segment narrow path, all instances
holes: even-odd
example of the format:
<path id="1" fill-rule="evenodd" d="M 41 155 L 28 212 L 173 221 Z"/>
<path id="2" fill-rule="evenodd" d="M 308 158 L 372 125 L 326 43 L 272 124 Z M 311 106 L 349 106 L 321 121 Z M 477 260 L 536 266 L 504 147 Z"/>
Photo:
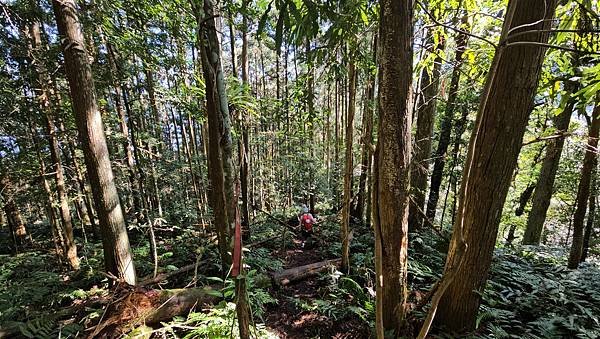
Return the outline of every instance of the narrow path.
<path id="1" fill-rule="evenodd" d="M 335 321 L 315 311 L 303 309 L 302 304 L 311 305 L 313 300 L 322 298 L 321 294 L 327 292 L 323 289 L 328 283 L 321 281 L 317 276 L 290 284 L 284 287 L 273 287 L 272 294 L 278 299 L 278 304 L 269 308 L 265 324 L 282 338 L 368 338 L 369 332 L 365 332 L 364 327 L 351 320 Z M 283 252 L 279 250 L 274 251 L 273 255 L 284 260 L 284 269 L 291 268 L 331 259 L 323 251 L 324 245 L 316 243 L 312 246 L 307 246 L 303 249 L 301 239 L 293 239 L 294 246 Z"/>

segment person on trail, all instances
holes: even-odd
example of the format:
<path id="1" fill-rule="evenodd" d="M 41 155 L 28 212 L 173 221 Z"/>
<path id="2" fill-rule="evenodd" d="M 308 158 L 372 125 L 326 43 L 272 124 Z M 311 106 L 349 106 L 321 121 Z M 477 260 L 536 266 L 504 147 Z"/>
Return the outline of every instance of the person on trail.
<path id="1" fill-rule="evenodd" d="M 303 249 L 306 239 L 310 237 L 313 233 L 313 227 L 317 222 L 316 218 L 310 213 L 308 208 L 306 205 L 302 205 L 302 214 L 298 218 L 299 222 L 299 226 L 301 230 L 301 234 L 303 235 L 305 239 L 302 244 Z"/>

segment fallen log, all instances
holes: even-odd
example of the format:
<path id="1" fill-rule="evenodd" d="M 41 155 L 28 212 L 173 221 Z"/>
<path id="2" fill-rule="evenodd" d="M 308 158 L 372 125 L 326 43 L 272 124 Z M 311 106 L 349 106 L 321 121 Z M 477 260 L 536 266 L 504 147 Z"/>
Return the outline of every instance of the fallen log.
<path id="1" fill-rule="evenodd" d="M 219 298 L 219 292 L 211 287 L 181 289 L 151 290 L 137 289 L 110 305 L 106 313 L 107 318 L 98 324 L 89 338 L 109 338 L 118 337 L 142 325 L 153 325 L 171 319 L 176 316 L 188 314 L 193 307 L 201 309 L 203 305 L 213 305 Z"/>
<path id="2" fill-rule="evenodd" d="M 327 260 L 302 266 L 287 269 L 279 272 L 275 272 L 272 277 L 275 283 L 282 286 L 288 285 L 290 283 L 295 281 L 299 281 L 315 275 L 326 270 L 332 266 L 339 268 L 341 263 L 341 259 L 330 259 L 332 260 Z"/>

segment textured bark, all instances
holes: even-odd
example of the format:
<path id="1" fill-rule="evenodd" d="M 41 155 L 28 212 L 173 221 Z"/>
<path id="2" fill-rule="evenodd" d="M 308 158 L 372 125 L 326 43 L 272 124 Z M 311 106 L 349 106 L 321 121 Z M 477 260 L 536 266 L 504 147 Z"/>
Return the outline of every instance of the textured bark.
<path id="1" fill-rule="evenodd" d="M 439 42 L 434 46 L 432 27 L 429 31 L 428 44 L 428 53 L 436 54 L 431 72 L 424 68 L 421 74 L 421 88 L 422 100 L 419 104 L 417 112 L 416 133 L 414 144 L 414 151 L 411 168 L 411 202 L 409 210 L 409 227 L 414 230 L 417 230 L 423 226 L 427 183 L 429 175 L 429 166 L 431 154 L 433 130 L 435 119 L 438 92 L 440 80 L 440 73 L 442 61 L 441 54 L 445 46 L 442 36 Z"/>
<path id="2" fill-rule="evenodd" d="M 558 169 L 559 163 L 575 102 L 570 96 L 573 92 L 577 91 L 577 85 L 566 83 L 567 88 L 567 92 L 564 97 L 567 102 L 561 113 L 555 117 L 554 122 L 556 133 L 563 134 L 562 137 L 551 139 L 547 142 L 547 148 L 546 153 L 532 199 L 532 206 L 528 217 L 527 224 L 522 243 L 526 245 L 539 245 L 548 208 L 550 204 L 556 174 Z"/>
<path id="3" fill-rule="evenodd" d="M 81 143 L 83 147 L 86 165 L 92 188 L 97 213 L 99 218 L 103 241 L 105 266 L 108 272 L 130 284 L 135 284 L 135 273 L 132 255 L 122 210 L 115 184 L 112 170 L 101 117 L 96 101 L 94 84 L 76 8 L 74 0 L 53 0 L 52 4 L 62 42 L 62 46 L 65 62 L 64 66 L 70 89 L 73 109 Z"/>
<path id="4" fill-rule="evenodd" d="M 380 4 L 380 21 L 379 103 L 380 115 L 376 162 L 374 175 L 375 185 L 373 189 L 373 224 L 375 235 L 375 255 L 377 280 L 376 321 L 377 338 L 383 338 L 385 330 L 399 331 L 403 325 L 406 313 L 407 295 L 407 258 L 409 191 L 411 146 L 412 74 L 413 3 L 409 0 L 398 1 L 382 0 Z"/>
<path id="5" fill-rule="evenodd" d="M 451 136 L 454 112 L 456 107 L 456 102 L 458 95 L 458 90 L 461 74 L 461 67 L 463 63 L 463 55 L 467 46 L 468 36 L 463 33 L 459 33 L 456 37 L 455 41 L 456 45 L 455 62 L 451 77 L 451 81 L 449 89 L 449 94 L 444 113 L 441 120 L 440 134 L 437 147 L 433 157 L 435 157 L 434 166 L 431 176 L 431 180 L 429 190 L 429 194 L 426 211 L 426 217 L 431 220 L 435 220 L 437 205 L 439 198 L 439 193 L 447 154 L 447 150 L 451 140 Z M 468 18 L 466 14 L 461 18 L 461 25 L 464 30 L 468 30 Z"/>
<path id="6" fill-rule="evenodd" d="M 591 236 L 596 218 L 597 192 L 597 159 L 595 159 L 594 169 L 593 169 L 589 200 L 588 205 L 588 213 L 583 239 L 583 249 L 581 257 L 580 262 L 584 262 L 587 258 L 589 251 L 590 242 Z"/>
<path id="7" fill-rule="evenodd" d="M 568 264 L 568 268 L 576 269 L 579 265 L 583 251 L 584 237 L 584 222 L 588 201 L 590 194 L 590 186 L 592 173 L 597 163 L 597 153 L 598 139 L 600 128 L 600 93 L 597 97 L 596 105 L 592 114 L 592 118 L 585 155 L 584 156 L 583 165 L 581 172 L 577 195 L 575 212 L 573 216 L 573 228 L 572 243 L 569 256 Z"/>
<path id="8" fill-rule="evenodd" d="M 353 130 L 355 110 L 356 80 L 357 77 L 354 63 L 351 60 L 348 66 L 349 88 L 349 102 L 347 115 L 345 155 L 344 188 L 341 231 L 342 253 L 342 261 L 341 268 L 347 275 L 350 271 L 350 265 L 349 261 L 350 253 L 350 241 L 349 236 L 350 216 L 353 170 Z"/>
<path id="9" fill-rule="evenodd" d="M 505 45 L 514 42 L 530 42 L 547 43 L 547 34 L 556 5 L 556 1 L 536 0 L 510 0 L 501 35 L 501 44 L 495 55 L 486 82 L 470 143 L 464 170 L 457 216 L 442 281 L 447 277 L 450 282 L 440 301 L 438 311 L 438 322 L 448 330 L 453 331 L 471 330 L 475 327 L 481 292 L 484 287 L 490 267 L 503 205 L 517 161 L 529 115 L 532 109 L 545 50 L 542 46 L 530 44 Z M 511 34 L 522 33 L 512 38 L 505 38 L 511 29 Z"/>

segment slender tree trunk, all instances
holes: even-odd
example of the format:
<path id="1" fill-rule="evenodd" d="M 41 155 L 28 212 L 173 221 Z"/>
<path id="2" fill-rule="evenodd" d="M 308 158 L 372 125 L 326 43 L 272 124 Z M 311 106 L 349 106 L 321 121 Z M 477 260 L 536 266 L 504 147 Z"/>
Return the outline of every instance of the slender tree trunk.
<path id="1" fill-rule="evenodd" d="M 95 238 L 99 238 L 97 227 L 96 219 L 91 196 L 92 194 L 86 183 L 80 164 L 75 153 L 74 141 L 69 141 L 69 149 L 72 155 L 73 170 L 74 169 L 79 190 L 83 196 L 83 200 L 89 217 L 90 224 L 92 229 L 92 233 Z"/>
<path id="2" fill-rule="evenodd" d="M 353 130 L 355 110 L 356 82 L 357 75 L 354 62 L 349 60 L 348 68 L 349 90 L 349 99 L 347 124 L 346 129 L 345 161 L 344 182 L 344 188 L 341 232 L 342 252 L 342 260 L 341 269 L 348 275 L 350 271 L 350 233 L 349 229 L 350 223 L 350 210 L 352 189 L 353 155 L 352 149 L 353 147 Z"/>
<path id="3" fill-rule="evenodd" d="M 130 190 L 133 199 L 134 219 L 139 223 L 138 216 L 142 214 L 141 192 L 138 192 L 137 188 L 139 185 L 135 172 L 133 149 L 130 133 L 127 120 L 132 118 L 128 102 L 126 102 L 126 95 L 124 92 L 124 88 L 120 80 L 121 70 L 117 62 L 117 57 L 115 49 L 110 43 L 106 43 L 107 53 L 109 63 L 113 76 L 113 85 L 115 89 L 115 105 L 119 120 L 119 125 L 123 140 L 123 151 L 126 158 L 128 178 Z M 123 108 L 125 105 L 125 111 Z"/>
<path id="4" fill-rule="evenodd" d="M 152 71 L 144 61 L 144 66 L 146 78 L 145 84 L 148 95 L 150 106 L 152 113 L 152 118 L 154 121 L 153 126 L 153 132 L 157 142 L 156 146 L 152 147 L 158 152 L 162 152 L 162 117 L 159 111 L 155 90 L 155 86 L 154 75 Z"/>
<path id="5" fill-rule="evenodd" d="M 56 188 L 59 202 L 59 208 L 62 224 L 64 237 L 64 254 L 72 269 L 79 270 L 79 259 L 77 253 L 77 248 L 74 240 L 72 216 L 68 202 L 67 189 L 65 185 L 64 175 L 59 145 L 54 118 L 55 118 L 50 103 L 50 78 L 42 61 L 42 42 L 39 22 L 35 19 L 29 29 L 30 41 L 30 52 L 31 56 L 34 61 L 37 84 L 36 96 L 39 102 L 40 107 L 44 113 L 46 127 L 46 131 L 49 144 L 50 152 L 56 184 Z"/>
<path id="6" fill-rule="evenodd" d="M 592 173 L 597 163 L 597 153 L 598 139 L 600 128 L 600 94 L 598 94 L 596 104 L 592 116 L 587 145 L 582 167 L 576 202 L 576 207 L 573 219 L 573 228 L 572 243 L 568 263 L 568 268 L 575 269 L 578 267 L 582 257 L 584 241 L 584 220 L 590 192 L 590 186 Z"/>
<path id="7" fill-rule="evenodd" d="M 52 4 L 57 23 L 58 29 L 62 39 L 66 73 L 71 93 L 72 103 L 81 143 L 83 146 L 85 158 L 101 228 L 103 241 L 105 266 L 108 272 L 130 284 L 135 284 L 135 273 L 133 259 L 121 206 L 115 185 L 100 113 L 97 107 L 94 84 L 76 8 L 74 0 L 53 0 Z"/>
<path id="8" fill-rule="evenodd" d="M 597 177 L 598 173 L 597 164 L 597 159 L 596 159 L 593 170 L 588 207 L 588 215 L 585 229 L 583 239 L 583 249 L 580 262 L 584 262 L 588 255 L 590 243 L 590 240 L 596 218 L 597 190 Z"/>
<path id="9" fill-rule="evenodd" d="M 575 103 L 575 100 L 570 98 L 571 94 L 577 91 L 577 84 L 566 82 L 565 86 L 568 92 L 564 95 L 563 100 L 567 101 L 561 113 L 553 118 L 554 124 L 557 134 L 562 134 L 562 136 L 552 139 L 547 142 L 546 153 L 542 165 L 532 200 L 532 206 L 528 217 L 527 224 L 522 243 L 526 245 L 539 245 L 544 227 L 547 211 L 550 204 L 555 178 L 557 172 L 562 151 Z"/>
<path id="10" fill-rule="evenodd" d="M 436 54 L 431 73 L 425 67 L 421 73 L 421 86 L 422 100 L 417 110 L 417 118 L 414 155 L 412 162 L 411 177 L 411 190 L 412 196 L 409 211 L 409 227 L 413 230 L 417 230 L 421 228 L 424 220 L 424 212 L 431 151 L 433 131 L 437 104 L 437 99 L 440 80 L 442 58 L 441 53 L 445 47 L 444 38 L 440 36 L 438 44 L 434 44 L 433 31 L 434 28 L 430 28 L 428 40 L 429 45 L 428 48 L 429 53 Z"/>
<path id="11" fill-rule="evenodd" d="M 46 113 L 46 129 L 50 145 L 50 149 L 51 159 L 54 164 L 54 168 L 57 192 L 59 200 L 59 209 L 61 217 L 63 229 L 63 233 L 65 237 L 65 249 L 66 259 L 74 270 L 79 270 L 79 259 L 77 255 L 77 248 L 74 240 L 72 219 L 69 205 L 62 166 L 62 161 L 60 155 L 60 150 L 56 133 L 56 129 L 51 114 L 48 110 Z"/>
<path id="12" fill-rule="evenodd" d="M 314 138 L 315 122 L 316 115 L 314 109 L 314 99 L 315 95 L 314 90 L 314 76 L 313 53 L 311 47 L 311 42 L 309 38 L 306 39 L 306 45 L 307 75 L 307 90 L 306 94 L 309 131 L 308 132 L 308 139 L 309 145 L 305 145 L 311 150 L 309 156 L 311 160 L 315 158 L 313 143 L 315 142 Z M 311 162 L 309 165 L 309 182 L 307 186 L 309 189 L 309 207 L 311 212 L 314 212 L 315 208 L 316 200 L 315 190 L 316 186 L 314 181 L 315 179 L 314 175 L 315 167 Z"/>
<path id="13" fill-rule="evenodd" d="M 241 214 L 244 239 L 250 239 L 250 209 L 248 183 L 249 171 L 249 129 L 247 125 L 247 120 L 244 115 L 242 115 L 241 122 L 241 138 L 239 142 L 240 162 L 240 178 L 242 207 Z M 243 19 L 242 26 L 242 53 L 241 58 L 242 66 L 242 84 L 249 87 L 249 80 L 248 75 L 249 71 L 248 58 L 248 21 L 246 12 L 249 1 L 248 0 L 244 0 L 242 13 Z"/>
<path id="14" fill-rule="evenodd" d="M 45 192 L 47 197 L 47 206 L 46 208 L 48 216 L 48 220 L 51 227 L 52 237 L 57 257 L 60 263 L 62 264 L 62 258 L 64 255 L 63 251 L 64 245 L 64 240 L 59 228 L 61 227 L 57 216 L 54 210 L 54 200 L 48 179 L 46 177 L 46 166 L 41 153 L 39 144 L 37 134 L 31 123 L 30 124 L 31 136 L 32 140 L 40 166 L 40 174 Z"/>
<path id="15" fill-rule="evenodd" d="M 440 134 L 437 147 L 434 156 L 435 160 L 429 190 L 429 194 L 426 211 L 426 217 L 431 220 L 435 220 L 436 211 L 446 158 L 446 152 L 451 140 L 452 124 L 457 99 L 463 61 L 463 55 L 468 43 L 468 36 L 460 32 L 456 37 L 456 47 L 454 68 L 452 72 L 448 98 L 443 116 L 441 118 Z M 466 12 L 460 21 L 463 29 L 468 30 L 468 18 Z"/>
<path id="16" fill-rule="evenodd" d="M 362 222 L 366 202 L 368 196 L 367 191 L 368 174 L 370 171 L 370 167 L 372 155 L 373 141 L 373 112 L 375 105 L 374 101 L 375 97 L 375 74 L 371 73 L 367 81 L 366 92 L 366 98 L 363 110 L 362 129 L 363 133 L 362 140 L 363 144 L 361 158 L 361 174 L 359 180 L 359 187 L 356 208 L 353 216 Z M 377 45 L 377 35 L 375 35 L 373 41 L 373 60 L 376 65 Z"/>
<path id="17" fill-rule="evenodd" d="M 531 182 L 523 191 L 519 197 L 518 207 L 515 210 L 515 216 L 519 216 L 523 215 L 525 208 L 531 197 L 535 188 L 536 182 Z M 506 238 L 506 245 L 511 246 L 515 238 L 515 234 L 517 226 L 517 223 L 512 223 L 510 226 L 509 231 Z"/>
<path id="18" fill-rule="evenodd" d="M 432 300 L 439 300 L 439 324 L 451 331 L 471 330 L 475 327 L 481 292 L 485 284 L 491 262 L 503 205 L 517 161 L 529 115 L 532 109 L 545 50 L 542 46 L 527 43 L 547 43 L 548 31 L 556 6 L 556 1 L 538 0 L 510 0 L 500 39 L 506 43 L 507 34 L 523 33 L 507 41 L 526 43 L 512 46 L 501 44 L 494 57 L 481 98 L 479 110 L 470 142 L 464 169 L 457 215 L 442 282 Z M 436 310 L 435 303 L 429 313 L 431 318 Z"/>
<path id="19" fill-rule="evenodd" d="M 375 256 L 377 281 L 376 320 L 377 338 L 384 338 L 385 331 L 394 330 L 398 334 L 405 320 L 407 301 L 407 261 L 409 193 L 411 146 L 412 78 L 413 2 L 407 1 L 380 0 L 380 22 L 379 103 L 380 112 L 379 121 L 379 133 L 374 174 L 373 199 L 373 224 L 375 235 Z"/>

